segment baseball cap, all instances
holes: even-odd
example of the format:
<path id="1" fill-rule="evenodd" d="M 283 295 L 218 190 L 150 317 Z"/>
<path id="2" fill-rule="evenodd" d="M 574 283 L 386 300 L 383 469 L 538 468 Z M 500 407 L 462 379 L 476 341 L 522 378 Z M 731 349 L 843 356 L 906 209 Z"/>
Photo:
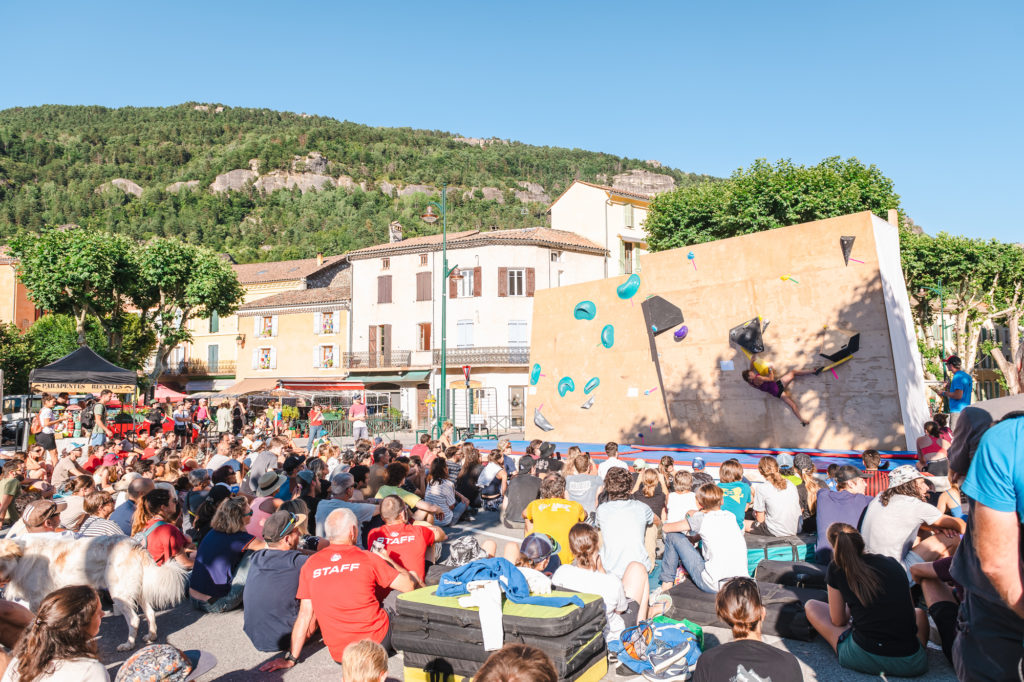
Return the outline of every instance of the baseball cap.
<path id="1" fill-rule="evenodd" d="M 213 669 L 217 663 L 217 659 L 210 653 L 199 650 L 181 650 L 169 644 L 151 644 L 141 649 L 128 658 L 121 667 L 114 682 L 185 682 L 196 678 Z"/>
<path id="2" fill-rule="evenodd" d="M 816 468 L 811 457 L 805 453 L 798 453 L 793 458 L 793 464 L 796 469 L 800 471 L 813 470 Z"/>
<path id="3" fill-rule="evenodd" d="M 539 446 L 540 452 L 540 457 L 550 457 L 554 455 L 556 448 L 555 444 L 551 442 L 544 442 Z"/>
<path id="4" fill-rule="evenodd" d="M 793 468 L 794 460 L 792 455 L 788 453 L 783 453 L 776 456 L 777 463 L 780 468 Z"/>
<path id="5" fill-rule="evenodd" d="M 647 462 L 641 458 L 636 458 L 633 463 L 634 469 L 641 470 L 647 467 Z"/>
<path id="6" fill-rule="evenodd" d="M 706 465 L 704 458 L 700 457 L 696 457 L 691 461 L 691 466 L 692 470 L 696 472 L 703 471 Z"/>
<path id="7" fill-rule="evenodd" d="M 263 528 L 263 539 L 268 542 L 278 542 L 299 525 L 300 526 L 306 521 L 307 517 L 305 514 L 296 514 L 286 510 L 278 510 L 266 519 Z"/>
<path id="8" fill-rule="evenodd" d="M 534 461 L 532 457 L 527 456 L 523 455 L 519 460 L 518 467 L 518 471 L 521 473 L 529 473 L 533 470 L 534 466 Z"/>
<path id="9" fill-rule="evenodd" d="M 962 364 L 960 357 L 954 354 L 950 354 L 945 360 L 945 364 L 951 364 L 958 365 Z"/>
<path id="10" fill-rule="evenodd" d="M 559 543 L 546 534 L 540 533 L 531 533 L 521 542 L 520 551 L 531 563 L 537 563 L 560 551 Z"/>
<path id="11" fill-rule="evenodd" d="M 305 462 L 304 458 L 296 455 L 292 455 L 286 458 L 282 466 L 283 471 L 290 473 L 294 471 Z"/>
<path id="12" fill-rule="evenodd" d="M 924 478 L 921 472 L 917 470 L 914 466 L 908 465 L 902 465 L 892 470 L 889 474 L 889 487 L 890 489 L 920 478 Z"/>
<path id="13" fill-rule="evenodd" d="M 56 502 L 46 499 L 41 499 L 32 502 L 23 509 L 22 517 L 25 523 L 28 528 L 37 528 L 43 525 L 46 521 L 62 512 L 67 508 L 67 504 L 63 502 Z"/>
<path id="14" fill-rule="evenodd" d="M 842 465 L 837 472 L 835 478 L 837 484 L 845 483 L 858 478 L 863 478 L 861 471 L 852 465 Z"/>
<path id="15" fill-rule="evenodd" d="M 311 484 L 313 481 L 313 472 L 307 469 L 299 472 L 297 476 L 307 484 Z"/>

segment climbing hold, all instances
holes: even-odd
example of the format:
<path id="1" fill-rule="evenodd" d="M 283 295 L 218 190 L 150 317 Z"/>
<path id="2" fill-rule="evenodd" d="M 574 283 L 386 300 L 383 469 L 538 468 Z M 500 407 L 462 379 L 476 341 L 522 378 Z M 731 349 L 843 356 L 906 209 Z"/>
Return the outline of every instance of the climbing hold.
<path id="1" fill-rule="evenodd" d="M 690 251 L 687 256 L 687 257 L 691 263 L 691 264 L 696 272 L 695 256 L 694 252 Z"/>
<path id="2" fill-rule="evenodd" d="M 594 377 L 587 381 L 584 387 L 584 394 L 588 395 L 599 386 L 600 382 L 599 378 Z"/>
<path id="3" fill-rule="evenodd" d="M 845 263 L 846 266 L 848 266 L 852 252 L 852 247 L 855 240 L 855 236 L 841 236 L 840 238 L 841 248 Z"/>
<path id="4" fill-rule="evenodd" d="M 575 389 L 574 381 L 570 377 L 566 376 L 559 380 L 557 387 L 558 392 L 561 397 L 565 396 L 567 392 L 573 392 Z"/>
<path id="5" fill-rule="evenodd" d="M 617 293 L 620 299 L 630 299 L 636 294 L 640 286 L 641 281 L 639 276 L 634 273 L 629 276 L 626 281 L 617 287 Z"/>
<path id="6" fill-rule="evenodd" d="M 555 428 L 542 414 L 539 408 L 535 408 L 534 415 L 534 424 L 543 431 L 550 431 Z"/>
<path id="7" fill-rule="evenodd" d="M 596 305 L 591 301 L 588 300 L 577 303 L 574 309 L 574 317 L 578 320 L 591 320 L 595 318 L 596 314 Z"/>
<path id="8" fill-rule="evenodd" d="M 541 375 L 541 368 L 539 364 L 535 363 L 531 370 L 530 377 L 530 381 L 531 385 L 536 385 L 538 382 Z"/>
<path id="9" fill-rule="evenodd" d="M 767 328 L 767 324 L 762 326 L 760 316 L 735 327 L 730 330 L 729 335 L 730 342 L 734 343 L 742 349 L 752 354 L 764 352 L 763 331 Z"/>
<path id="10" fill-rule="evenodd" d="M 676 341 L 680 341 L 686 338 L 688 331 L 688 327 L 685 325 L 681 325 L 680 328 L 675 331 L 673 336 Z"/>
<path id="11" fill-rule="evenodd" d="M 796 284 L 800 284 L 798 283 L 800 282 L 790 275 L 783 275 L 779 277 L 783 281 L 790 281 Z"/>
<path id="12" fill-rule="evenodd" d="M 614 343 L 614 327 L 610 324 L 604 326 L 601 333 L 601 344 L 606 348 L 611 348 Z"/>
<path id="13" fill-rule="evenodd" d="M 642 306 L 646 323 L 655 336 L 675 326 L 683 323 L 684 319 L 680 308 L 662 297 L 654 295 L 649 297 L 643 301 Z"/>
<path id="14" fill-rule="evenodd" d="M 594 402 L 594 398 L 592 395 L 585 403 L 581 405 L 582 410 L 583 409 L 589 409 L 593 406 Z"/>

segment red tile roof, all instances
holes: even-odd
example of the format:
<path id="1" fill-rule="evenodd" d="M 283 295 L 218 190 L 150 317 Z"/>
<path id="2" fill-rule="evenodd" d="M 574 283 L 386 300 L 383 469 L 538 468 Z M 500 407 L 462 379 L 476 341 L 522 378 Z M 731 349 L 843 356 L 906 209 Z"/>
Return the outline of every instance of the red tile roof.
<path id="1" fill-rule="evenodd" d="M 240 306 L 239 311 L 288 306 L 313 306 L 350 301 L 351 293 L 348 287 L 331 287 L 329 288 L 313 288 L 283 292 L 249 302 Z"/>
<path id="2" fill-rule="evenodd" d="M 492 245 L 530 245 L 559 248 L 603 255 L 605 251 L 601 246 L 575 233 L 543 227 L 483 231 L 474 230 L 451 233 L 447 236 L 448 248 L 453 249 Z M 353 251 L 347 254 L 350 260 L 357 260 L 389 255 L 440 250 L 442 242 L 442 235 L 437 234 L 410 238 L 399 242 L 377 245 Z"/>
<path id="3" fill-rule="evenodd" d="M 324 256 L 322 264 L 318 263 L 317 258 L 272 262 L 232 265 L 240 283 L 245 284 L 265 283 L 283 281 L 298 280 L 308 277 L 329 266 L 335 265 L 344 259 L 344 256 Z"/>
<path id="4" fill-rule="evenodd" d="M 631 191 L 579 180 L 574 180 L 557 198 L 548 205 L 548 211 L 556 203 L 576 184 L 581 184 L 608 192 L 613 195 L 636 199 L 642 201 L 649 202 L 653 200 L 653 195 L 635 192 Z"/>

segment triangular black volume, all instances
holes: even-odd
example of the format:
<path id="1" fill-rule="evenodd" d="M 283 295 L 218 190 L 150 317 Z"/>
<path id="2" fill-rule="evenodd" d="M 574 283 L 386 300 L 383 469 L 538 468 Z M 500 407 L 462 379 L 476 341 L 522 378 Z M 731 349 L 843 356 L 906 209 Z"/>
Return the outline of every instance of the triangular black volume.
<path id="1" fill-rule="evenodd" d="M 859 351 L 860 333 L 856 330 L 847 330 L 830 328 L 825 330 L 819 354 L 832 362 L 837 362 Z"/>
<path id="2" fill-rule="evenodd" d="M 644 317 L 650 333 L 657 335 L 679 326 L 685 321 L 680 308 L 660 296 L 655 295 L 647 299 L 641 304 Z"/>
<path id="3" fill-rule="evenodd" d="M 763 340 L 761 323 L 759 318 L 755 318 L 730 330 L 729 335 L 730 342 L 734 343 L 752 354 L 762 353 L 765 350 Z"/>
<path id="4" fill-rule="evenodd" d="M 850 257 L 852 252 L 852 248 L 855 238 L 854 236 L 841 236 L 840 239 L 842 252 L 846 266 L 848 266 Z"/>

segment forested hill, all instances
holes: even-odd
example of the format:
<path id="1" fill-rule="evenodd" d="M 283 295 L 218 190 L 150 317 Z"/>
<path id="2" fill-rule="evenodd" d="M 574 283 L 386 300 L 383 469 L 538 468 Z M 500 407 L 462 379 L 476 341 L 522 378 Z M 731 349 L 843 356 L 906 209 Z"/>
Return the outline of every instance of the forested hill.
<path id="1" fill-rule="evenodd" d="M 440 131 L 372 127 L 325 117 L 208 104 L 188 103 L 168 108 L 108 108 L 93 106 L 45 106 L 0 110 L 0 244 L 21 231 L 71 223 L 114 230 L 141 239 L 154 235 L 175 237 L 231 254 L 240 262 L 308 257 L 318 252 L 338 253 L 387 240 L 387 224 L 398 219 L 409 236 L 439 230 L 420 221 L 430 194 L 444 182 L 449 182 L 449 229 L 525 227 L 545 223 L 545 207 L 576 178 L 643 191 L 684 185 L 706 179 L 652 162 L 575 149 L 534 146 L 500 139 L 475 140 Z"/>

